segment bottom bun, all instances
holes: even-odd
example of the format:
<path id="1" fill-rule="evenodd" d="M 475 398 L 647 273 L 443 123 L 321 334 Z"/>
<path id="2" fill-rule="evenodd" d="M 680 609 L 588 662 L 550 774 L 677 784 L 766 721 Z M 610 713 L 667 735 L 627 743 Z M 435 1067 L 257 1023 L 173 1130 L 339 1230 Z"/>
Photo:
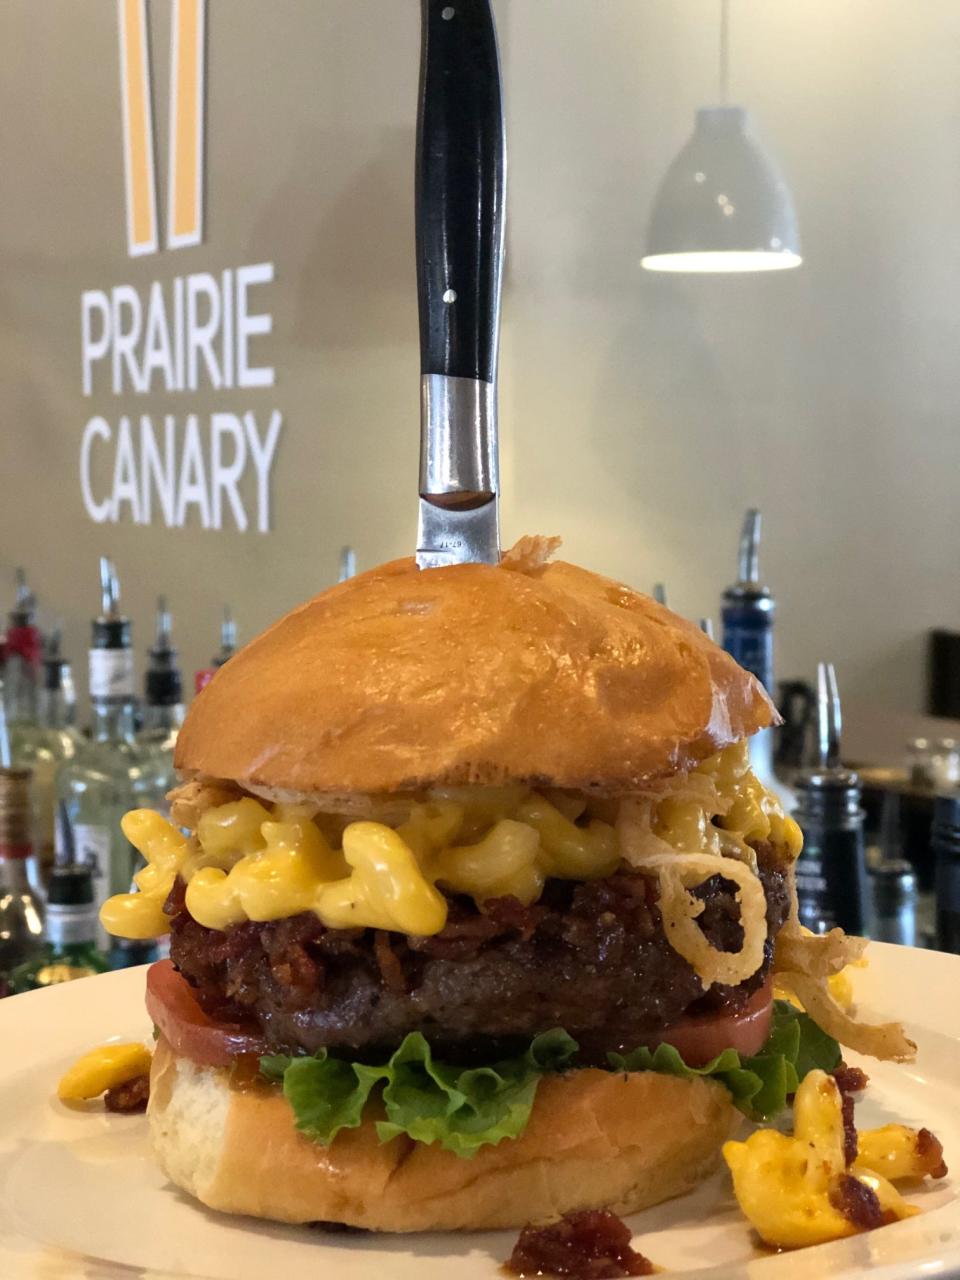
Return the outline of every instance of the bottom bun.
<path id="1" fill-rule="evenodd" d="M 710 1079 L 686 1080 L 650 1072 L 619 1074 L 588 1068 L 542 1079 L 527 1128 L 519 1139 L 485 1147 L 471 1160 L 401 1137 L 381 1145 L 372 1120 L 340 1133 L 328 1149 L 297 1133 L 289 1103 L 274 1087 L 233 1088 L 226 1069 L 201 1066 L 176 1054 L 161 1037 L 152 1065 L 149 1121 L 155 1154 L 170 1180 L 213 1209 L 291 1223 L 322 1221 L 381 1231 L 473 1230 L 517 1227 L 581 1209 L 604 1208 L 627 1215 L 688 1191 L 717 1166 L 720 1146 L 734 1132 L 740 1118 L 726 1089 Z"/>

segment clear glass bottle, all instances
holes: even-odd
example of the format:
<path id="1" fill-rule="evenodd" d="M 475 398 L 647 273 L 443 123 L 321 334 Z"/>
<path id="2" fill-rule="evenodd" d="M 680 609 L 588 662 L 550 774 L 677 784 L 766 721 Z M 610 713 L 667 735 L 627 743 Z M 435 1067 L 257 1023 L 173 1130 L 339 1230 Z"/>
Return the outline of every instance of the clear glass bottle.
<path id="1" fill-rule="evenodd" d="M 119 610 L 119 583 L 110 561 L 101 559 L 102 613 L 93 620 L 90 655 L 91 740 L 81 742 L 75 757 L 59 770 L 56 792 L 66 820 L 57 824 L 58 858 L 71 860 L 64 834 L 68 829 L 75 851 L 73 860 L 91 866 L 96 911 L 110 894 L 129 891 L 139 856 L 123 835 L 120 824 L 126 811 L 150 805 L 154 793 L 135 734 L 135 691 L 131 623 Z M 106 952 L 111 940 L 98 924 L 98 945 Z"/>
<path id="2" fill-rule="evenodd" d="M 37 677 L 40 665 L 42 637 L 35 620 L 36 606 L 35 597 L 27 582 L 25 571 L 20 567 L 16 571 L 15 605 L 8 615 L 8 624 L 4 640 L 4 700 L 7 723 L 10 728 L 28 728 L 36 724 L 36 697 Z"/>
<path id="3" fill-rule="evenodd" d="M 16 967 L 40 954 L 43 944 L 43 909 L 31 886 L 27 872 L 27 862 L 33 852 L 33 819 L 31 793 L 31 775 L 29 769 L 2 767 L 0 771 L 0 994 L 10 994 L 10 975 Z"/>
<path id="4" fill-rule="evenodd" d="M 33 878 L 38 887 L 48 882 L 54 859 L 57 798 L 56 779 L 60 766 L 74 758 L 82 740 L 72 723 L 75 718 L 75 698 L 70 667 L 60 654 L 60 629 L 56 627 L 44 641 L 39 685 L 34 690 L 35 723 L 12 734 L 12 756 L 14 763 L 31 769 L 33 773 L 32 787 L 35 825 L 37 874 Z"/>
<path id="5" fill-rule="evenodd" d="M 181 674 L 177 661 L 177 651 L 172 642 L 172 618 L 165 598 L 161 596 L 157 601 L 156 626 L 154 644 L 149 650 L 149 663 L 145 680 L 145 696 L 142 727 L 137 739 L 144 752 L 144 770 L 154 790 L 151 806 L 165 812 L 168 807 L 165 794 L 176 784 L 173 755 L 178 733 L 185 716 Z"/>
<path id="6" fill-rule="evenodd" d="M 86 864 L 65 864 L 55 866 L 50 881 L 47 901 L 44 945 L 35 957 L 14 969 L 10 977 L 10 986 L 13 993 L 19 993 L 105 972 L 109 968 L 107 959 L 96 946 L 97 924 L 93 879 L 90 866 Z"/>
<path id="7" fill-rule="evenodd" d="M 34 851 L 28 863 L 28 871 L 35 889 L 39 892 L 52 867 L 54 786 L 57 763 L 45 748 L 45 734 L 38 721 L 39 685 L 42 645 L 41 634 L 35 622 L 35 598 L 27 583 L 24 569 L 18 569 L 16 575 L 16 598 L 14 608 L 9 612 L 5 644 L 4 699 L 12 765 L 31 770 L 31 786 L 34 817 Z"/>

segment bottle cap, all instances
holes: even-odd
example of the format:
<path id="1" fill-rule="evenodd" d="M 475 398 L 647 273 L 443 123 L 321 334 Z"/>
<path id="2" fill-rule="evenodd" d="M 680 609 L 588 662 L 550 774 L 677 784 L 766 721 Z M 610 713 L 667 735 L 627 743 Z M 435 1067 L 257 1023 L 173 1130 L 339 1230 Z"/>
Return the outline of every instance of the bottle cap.
<path id="1" fill-rule="evenodd" d="M 901 859 L 880 862 L 869 869 L 873 895 L 877 910 L 882 914 L 899 909 L 916 894 L 916 876 L 910 863 Z"/>
<path id="2" fill-rule="evenodd" d="M 92 907 L 95 901 L 92 871 L 88 864 L 69 864 L 55 867 L 50 878 L 47 894 L 47 906 L 74 907 Z"/>
<path id="3" fill-rule="evenodd" d="M 182 678 L 177 663 L 177 650 L 171 642 L 171 616 L 164 596 L 159 596 L 157 602 L 156 632 L 154 644 L 148 651 L 150 662 L 146 675 L 145 684 L 146 703 L 151 706 L 170 706 L 179 704 L 183 699 Z"/>

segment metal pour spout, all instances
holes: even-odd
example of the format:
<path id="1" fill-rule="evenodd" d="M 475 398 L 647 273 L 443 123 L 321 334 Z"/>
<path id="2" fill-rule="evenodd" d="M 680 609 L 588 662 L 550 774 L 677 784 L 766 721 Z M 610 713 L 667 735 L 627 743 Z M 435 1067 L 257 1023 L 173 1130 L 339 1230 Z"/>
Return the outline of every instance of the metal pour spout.
<path id="1" fill-rule="evenodd" d="M 757 509 L 748 509 L 745 515 L 740 538 L 738 563 L 739 567 L 738 577 L 740 583 L 760 584 L 759 568 L 759 547 L 761 531 L 761 512 Z"/>
<path id="2" fill-rule="evenodd" d="M 228 660 L 236 651 L 237 643 L 237 628 L 230 604 L 224 604 L 220 630 L 220 651 L 215 662 L 220 665 Z"/>
<path id="3" fill-rule="evenodd" d="M 156 614 L 154 650 L 160 653 L 168 651 L 171 647 L 172 625 L 171 613 L 165 595 L 158 595 L 156 603 Z"/>
<path id="4" fill-rule="evenodd" d="M 99 562 L 101 597 L 101 615 L 107 619 L 114 619 L 119 617 L 120 586 L 116 569 L 113 563 L 109 558 L 101 556 Z"/>
<path id="5" fill-rule="evenodd" d="M 818 665 L 817 679 L 818 699 L 818 758 L 820 766 L 831 769 L 839 767 L 841 760 L 840 748 L 842 724 L 841 706 L 834 664 L 821 662 Z"/>
<path id="6" fill-rule="evenodd" d="M 15 571 L 15 612 L 28 616 L 32 615 L 36 605 L 36 598 L 28 583 L 25 568 L 17 567 Z"/>
<path id="7" fill-rule="evenodd" d="M 338 582 L 342 583 L 356 575 L 357 568 L 356 554 L 352 546 L 346 545 L 341 548 L 338 578 Z"/>

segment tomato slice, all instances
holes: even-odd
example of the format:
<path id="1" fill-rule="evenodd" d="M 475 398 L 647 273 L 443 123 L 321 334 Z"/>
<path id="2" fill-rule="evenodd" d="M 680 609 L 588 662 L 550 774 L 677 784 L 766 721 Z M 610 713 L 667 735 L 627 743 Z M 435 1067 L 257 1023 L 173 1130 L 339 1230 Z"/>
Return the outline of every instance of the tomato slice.
<path id="1" fill-rule="evenodd" d="M 733 1048 L 743 1057 L 751 1056 L 759 1052 L 769 1036 L 772 1014 L 772 979 L 768 980 L 738 1012 L 685 1017 L 672 1026 L 643 1038 L 640 1043 L 652 1049 L 662 1042 L 676 1047 L 687 1066 L 702 1067 L 728 1048 Z"/>
<path id="2" fill-rule="evenodd" d="M 147 972 L 146 1008 L 155 1025 L 176 1053 L 203 1065 L 216 1066 L 230 1066 L 239 1056 L 265 1053 L 268 1049 L 259 1031 L 241 1025 L 215 1021 L 201 1009 L 189 984 L 166 958 L 153 964 Z"/>

